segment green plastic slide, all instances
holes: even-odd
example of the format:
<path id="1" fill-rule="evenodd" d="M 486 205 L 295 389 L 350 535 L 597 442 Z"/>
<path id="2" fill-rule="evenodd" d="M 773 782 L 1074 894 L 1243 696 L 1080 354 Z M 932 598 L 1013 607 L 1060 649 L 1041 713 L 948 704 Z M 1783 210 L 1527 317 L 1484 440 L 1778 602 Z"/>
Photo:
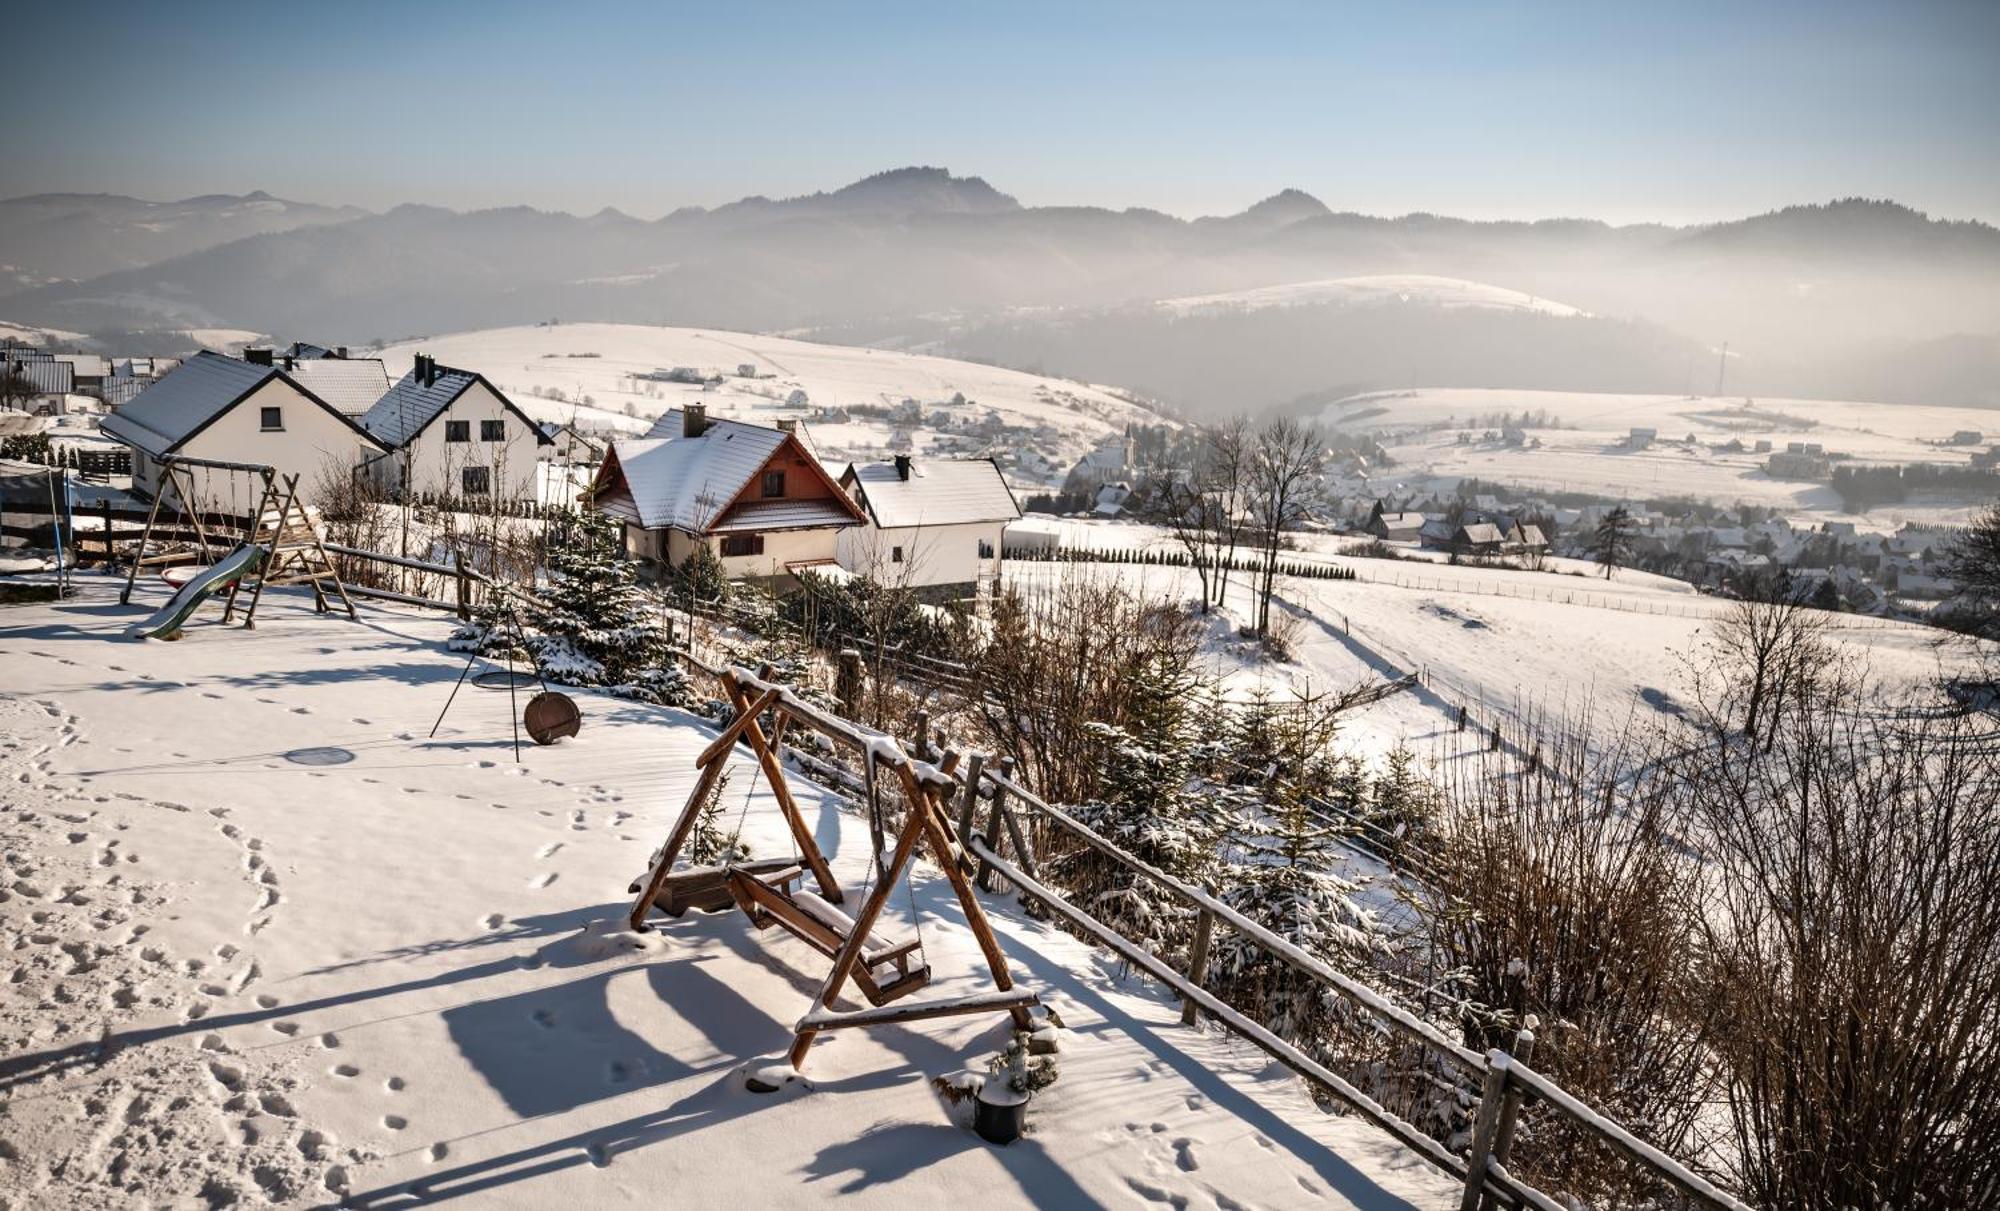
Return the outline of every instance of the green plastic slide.
<path id="1" fill-rule="evenodd" d="M 260 545 L 244 544 L 188 581 L 166 606 L 145 621 L 133 624 L 126 632 L 129 639 L 163 638 L 176 634 L 198 607 L 219 588 L 255 570 L 263 561 L 264 549 Z"/>

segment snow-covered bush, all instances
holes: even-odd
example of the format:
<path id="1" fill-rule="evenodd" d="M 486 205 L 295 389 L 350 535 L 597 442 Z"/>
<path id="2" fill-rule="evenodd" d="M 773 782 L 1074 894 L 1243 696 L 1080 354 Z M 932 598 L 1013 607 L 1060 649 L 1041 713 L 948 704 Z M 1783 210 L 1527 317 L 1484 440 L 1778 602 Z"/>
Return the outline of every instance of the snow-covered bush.
<path id="1" fill-rule="evenodd" d="M 549 680 L 576 686 L 602 686 L 619 695 L 657 704 L 685 705 L 693 698 L 691 683 L 670 652 L 667 625 L 653 602 L 638 585 L 635 566 L 623 558 L 614 523 L 599 512 L 565 512 L 554 519 L 543 576 L 535 591 L 540 604 L 491 601 L 455 631 L 448 644 L 455 650 L 497 655 L 515 644 L 514 621 L 521 623 L 519 642 L 527 647 L 540 674 Z"/>

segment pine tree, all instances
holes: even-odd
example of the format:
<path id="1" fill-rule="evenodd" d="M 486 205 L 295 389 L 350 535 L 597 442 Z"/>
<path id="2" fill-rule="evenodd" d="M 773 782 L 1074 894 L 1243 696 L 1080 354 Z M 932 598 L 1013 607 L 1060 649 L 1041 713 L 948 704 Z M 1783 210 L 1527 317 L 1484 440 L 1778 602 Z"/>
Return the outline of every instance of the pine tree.
<path id="1" fill-rule="evenodd" d="M 1603 568 L 1605 577 L 1610 578 L 1619 567 L 1624 566 L 1631 551 L 1632 538 L 1639 525 L 1624 505 L 1619 505 L 1606 513 L 1593 532 L 1591 548 L 1594 557 Z"/>
<path id="2" fill-rule="evenodd" d="M 1358 971 L 1375 952 L 1385 948 L 1381 927 L 1373 911 L 1358 902 L 1359 884 L 1336 873 L 1342 860 L 1336 830 L 1317 821 L 1305 794 L 1290 780 L 1280 780 L 1266 816 L 1245 848 L 1244 859 L 1231 866 L 1231 884 L 1222 896 L 1226 903 L 1313 956 L 1340 970 Z M 1282 1036 L 1310 1047 L 1326 1037 L 1345 1003 L 1331 990 L 1249 940 L 1232 933 L 1217 942 L 1210 980 L 1224 995 Z"/>
<path id="3" fill-rule="evenodd" d="M 541 673 L 551 679 L 575 685 L 612 687 L 616 692 L 647 701 L 680 705 L 690 698 L 689 682 L 670 654 L 665 623 L 655 605 L 638 586 L 635 566 L 623 558 L 614 522 L 599 512 L 564 513 L 555 519 L 537 606 L 522 620 L 540 633 L 531 640 Z"/>
<path id="4" fill-rule="evenodd" d="M 1082 821 L 1140 859 L 1186 882 L 1209 883 L 1217 866 L 1229 797 L 1197 781 L 1198 772 L 1215 754 L 1200 740 L 1196 714 L 1200 673 L 1156 656 L 1125 672 L 1129 697 L 1124 727 L 1092 722 L 1086 727 L 1101 738 L 1106 749 L 1096 798 L 1073 808 Z M 1193 915 L 1178 898 L 1148 879 L 1087 849 L 1056 863 L 1057 874 L 1100 918 L 1159 953 L 1172 953 L 1189 939 Z"/>
<path id="5" fill-rule="evenodd" d="M 726 768 L 711 787 L 700 806 L 687 848 L 688 861 L 694 865 L 717 865 L 741 861 L 751 856 L 749 846 L 741 840 L 741 829 L 724 830 L 724 795 L 730 775 Z"/>

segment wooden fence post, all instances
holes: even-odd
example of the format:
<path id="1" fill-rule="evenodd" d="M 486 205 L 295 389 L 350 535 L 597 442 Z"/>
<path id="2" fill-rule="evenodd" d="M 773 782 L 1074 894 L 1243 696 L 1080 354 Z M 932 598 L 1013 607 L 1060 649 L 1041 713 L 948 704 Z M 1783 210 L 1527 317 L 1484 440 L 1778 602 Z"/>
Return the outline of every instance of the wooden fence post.
<path id="1" fill-rule="evenodd" d="M 918 759 L 927 761 L 931 759 L 929 740 L 929 712 L 920 710 L 914 715 L 914 741 L 915 755 Z"/>
<path id="2" fill-rule="evenodd" d="M 1520 1086 L 1510 1081 L 1502 1104 L 1492 1153 L 1493 1159 L 1504 1166 L 1508 1163 L 1523 1093 Z M 1526 1015 L 1523 1026 L 1516 1032 L 1512 1052 L 1514 1058 L 1525 1064 L 1530 1060 L 1533 1054 L 1535 1039 L 1534 1031 L 1539 1023 L 1536 1015 Z"/>
<path id="3" fill-rule="evenodd" d="M 104 565 L 108 572 L 115 566 L 114 544 L 112 533 L 112 502 L 108 491 L 102 503 L 102 514 L 104 553 Z"/>
<path id="4" fill-rule="evenodd" d="M 1198 987 L 1204 984 L 1211 949 L 1214 924 L 1214 914 L 1204 908 L 1199 915 L 1191 948 L 1188 973 L 1189 982 Z M 1198 1018 L 1198 1005 L 1193 999 L 1184 997 L 1181 1018 L 1183 1025 L 1193 1026 Z"/>
<path id="5" fill-rule="evenodd" d="M 1460 1204 L 1460 1211 L 1480 1211 L 1485 1195 L 1485 1182 L 1494 1148 L 1502 1106 L 1507 1094 L 1507 1055 L 1496 1049 L 1488 1052 L 1486 1072 L 1476 1117 L 1470 1151 L 1467 1160 L 1467 1177 Z"/>
<path id="6" fill-rule="evenodd" d="M 1007 792 L 1005 786 L 996 783 L 984 838 L 987 847 L 998 853 L 999 839 Z M 976 875 L 976 883 L 981 891 L 992 891 L 992 867 L 982 859 Z M 1015 765 L 1014 757 L 1002 757 L 1000 774 L 1004 778 L 1011 779 Z"/>
<path id="7" fill-rule="evenodd" d="M 862 658 L 858 648 L 846 647 L 839 651 L 835 692 L 841 716 L 851 719 L 860 719 L 862 704 Z"/>
<path id="8" fill-rule="evenodd" d="M 976 813 L 985 753 L 972 751 L 965 770 L 958 824 L 958 839 L 962 845 L 972 834 L 972 829 L 976 821 Z"/>
<path id="9" fill-rule="evenodd" d="M 469 585 L 463 552 L 454 551 L 453 558 L 455 575 L 457 615 L 461 621 L 469 621 L 471 614 L 469 606 Z"/>

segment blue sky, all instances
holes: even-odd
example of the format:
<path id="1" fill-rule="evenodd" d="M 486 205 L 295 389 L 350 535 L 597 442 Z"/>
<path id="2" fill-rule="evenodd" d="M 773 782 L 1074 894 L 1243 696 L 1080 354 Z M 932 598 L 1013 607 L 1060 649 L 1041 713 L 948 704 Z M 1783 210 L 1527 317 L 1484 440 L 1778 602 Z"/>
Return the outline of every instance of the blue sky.
<path id="1" fill-rule="evenodd" d="M 1844 195 L 1890 196 L 1942 216 L 2000 221 L 2000 3 L 1302 4 L 855 4 L 349 3 L 296 10 L 187 0 L 160 4 L 43 3 L 9 17 L 14 53 L 0 86 L 9 128 L 0 194 L 101 190 L 157 198 L 263 189 L 283 196 L 380 208 L 408 200 L 462 208 L 518 204 L 588 213 L 606 205 L 651 218 L 678 206 L 829 189 L 886 167 L 928 163 L 979 176 L 1030 204 L 1143 205 L 1182 215 L 1233 212 L 1287 185 L 1307 189 L 1338 209 L 1514 218 L 1578 215 L 1621 221 L 1704 221 Z"/>

